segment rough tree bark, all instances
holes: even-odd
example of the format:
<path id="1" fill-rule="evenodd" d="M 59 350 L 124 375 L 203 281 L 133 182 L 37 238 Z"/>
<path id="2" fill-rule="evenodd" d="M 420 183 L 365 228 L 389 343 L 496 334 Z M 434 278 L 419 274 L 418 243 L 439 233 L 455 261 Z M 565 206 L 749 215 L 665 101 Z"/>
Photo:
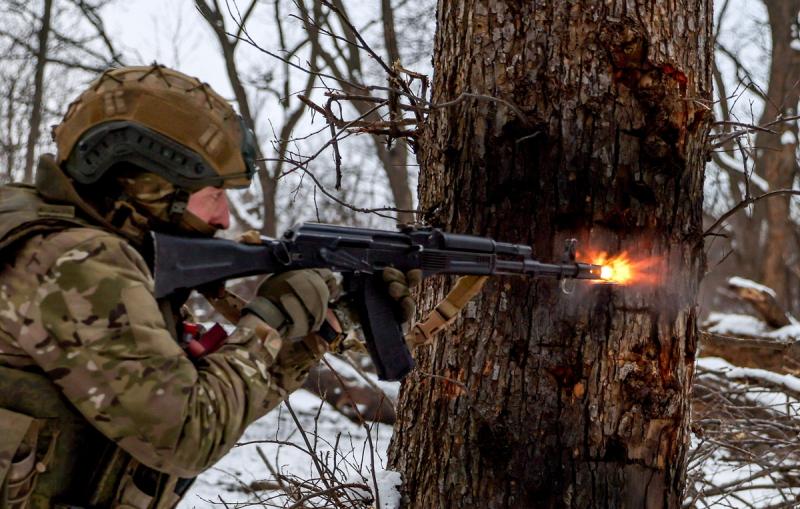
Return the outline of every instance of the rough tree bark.
<path id="1" fill-rule="evenodd" d="M 471 312 L 429 351 L 418 350 L 419 369 L 403 384 L 390 456 L 391 467 L 402 472 L 408 507 L 679 508 L 684 481 L 689 415 L 689 391 L 697 338 L 695 298 L 703 266 L 701 213 L 703 171 L 711 82 L 711 1 L 483 0 L 439 0 L 434 60 L 434 103 L 442 103 L 474 93 L 456 105 L 437 109 L 427 124 L 421 153 L 420 202 L 431 224 L 533 245 L 537 257 L 553 260 L 565 238 L 577 237 L 598 248 L 655 257 L 663 263 L 661 284 L 622 288 L 585 285 L 568 297 L 552 282 L 505 278 L 492 279 Z M 441 280 L 425 291 L 425 309 L 444 294 Z"/>
<path id="2" fill-rule="evenodd" d="M 800 98 L 800 53 L 793 46 L 797 38 L 797 23 L 800 10 L 800 0 L 765 0 L 771 33 L 772 51 L 768 89 L 760 124 L 766 124 L 782 116 L 795 116 Z M 781 305 L 790 305 L 789 290 L 790 272 L 787 264 L 798 261 L 789 255 L 795 245 L 792 241 L 792 224 L 789 211 L 789 196 L 767 199 L 766 208 L 767 235 L 764 244 L 762 263 L 762 282 L 775 290 Z M 791 189 L 798 169 L 796 154 L 798 143 L 798 128 L 796 122 L 785 122 L 773 127 L 780 135 L 760 132 L 756 138 L 757 155 L 756 170 L 768 182 L 770 190 Z M 784 137 L 785 133 L 791 134 L 788 140 Z"/>

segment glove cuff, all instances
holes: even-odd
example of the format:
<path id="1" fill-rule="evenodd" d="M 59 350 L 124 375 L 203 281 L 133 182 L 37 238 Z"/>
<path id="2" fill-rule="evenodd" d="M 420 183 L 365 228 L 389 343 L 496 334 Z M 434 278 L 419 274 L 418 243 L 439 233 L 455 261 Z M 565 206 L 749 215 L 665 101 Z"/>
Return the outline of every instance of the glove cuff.
<path id="1" fill-rule="evenodd" d="M 255 315 L 274 329 L 281 332 L 288 323 L 285 313 L 267 298 L 258 296 L 251 300 L 242 310 L 242 314 L 251 313 Z"/>

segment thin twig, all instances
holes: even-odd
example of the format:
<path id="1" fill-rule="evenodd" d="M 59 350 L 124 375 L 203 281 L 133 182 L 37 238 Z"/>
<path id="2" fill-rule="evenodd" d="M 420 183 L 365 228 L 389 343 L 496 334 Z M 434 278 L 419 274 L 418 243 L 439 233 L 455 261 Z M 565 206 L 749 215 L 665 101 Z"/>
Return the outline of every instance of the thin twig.
<path id="1" fill-rule="evenodd" d="M 703 236 L 704 237 L 712 235 L 715 230 L 738 211 L 761 200 L 779 196 L 789 195 L 800 196 L 800 190 L 784 189 L 764 193 L 764 194 L 757 196 L 747 196 L 742 201 L 722 215 L 716 222 L 704 231 Z"/>
<path id="2" fill-rule="evenodd" d="M 287 399 L 284 403 L 296 425 L 310 453 L 314 450 L 311 445 L 306 433 L 292 407 Z M 314 464 L 320 476 L 320 478 L 325 486 L 330 489 L 331 485 L 326 477 L 327 472 L 320 463 L 316 455 L 312 453 L 311 456 Z"/>
<path id="3" fill-rule="evenodd" d="M 307 501 L 334 493 L 338 491 L 342 491 L 353 488 L 356 488 L 369 491 L 369 486 L 362 483 L 343 483 L 329 488 L 306 495 L 301 498 L 288 509 L 297 509 L 303 506 L 302 504 Z"/>

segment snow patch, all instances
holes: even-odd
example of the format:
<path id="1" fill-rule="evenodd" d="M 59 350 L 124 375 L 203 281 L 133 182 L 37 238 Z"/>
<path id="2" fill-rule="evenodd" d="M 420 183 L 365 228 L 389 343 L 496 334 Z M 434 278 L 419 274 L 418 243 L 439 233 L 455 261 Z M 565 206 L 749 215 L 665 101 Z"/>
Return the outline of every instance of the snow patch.
<path id="1" fill-rule="evenodd" d="M 366 372 L 360 373 L 351 365 L 346 361 L 328 353 L 325 358 L 332 368 L 341 376 L 347 379 L 356 380 L 360 382 L 364 381 L 364 375 L 369 381 L 370 385 L 377 386 L 392 402 L 396 402 L 398 398 L 400 386 L 400 382 L 390 382 L 379 380 L 376 374 Z"/>
<path id="2" fill-rule="evenodd" d="M 402 483 L 402 477 L 400 473 L 393 471 L 380 469 L 376 468 L 375 478 L 368 472 L 352 476 L 346 480 L 346 483 L 359 484 L 364 484 L 369 486 L 371 490 L 377 489 L 380 500 L 380 507 L 371 506 L 372 509 L 400 509 L 401 503 L 400 487 Z M 358 487 L 353 487 L 346 490 L 349 495 L 353 498 L 370 502 L 374 502 L 372 491 L 367 491 Z"/>
<path id="3" fill-rule="evenodd" d="M 770 295 L 775 298 L 777 297 L 775 291 L 769 287 L 755 282 L 751 280 L 744 278 L 735 276 L 728 279 L 728 283 L 729 285 L 741 288 L 749 288 L 758 291 L 766 293 Z"/>
<path id="4" fill-rule="evenodd" d="M 791 324 L 770 332 L 766 334 L 767 337 L 789 341 L 792 341 L 800 339 L 800 326 L 796 323 Z"/>
<path id="5" fill-rule="evenodd" d="M 762 369 L 737 367 L 720 358 L 714 357 L 703 357 L 698 359 L 697 365 L 709 371 L 713 371 L 722 374 L 728 378 L 732 379 L 755 378 L 777 385 L 794 392 L 800 392 L 800 378 L 790 375 L 784 375 Z"/>
<path id="6" fill-rule="evenodd" d="M 705 326 L 709 332 L 723 335 L 727 334 L 743 336 L 757 336 L 767 334 L 768 328 L 764 322 L 754 317 L 749 315 L 730 313 L 715 313 L 710 314 Z"/>
<path id="7" fill-rule="evenodd" d="M 797 140 L 795 136 L 791 131 L 787 130 L 781 136 L 781 144 L 784 145 L 789 145 L 796 144 Z"/>
<path id="8" fill-rule="evenodd" d="M 401 497 L 399 489 L 402 483 L 402 477 L 399 472 L 388 470 L 385 470 L 376 472 L 377 486 L 381 504 L 379 509 L 400 509 L 401 505 Z"/>
<path id="9" fill-rule="evenodd" d="M 281 405 L 249 426 L 238 444 L 212 468 L 201 474 L 177 509 L 207 509 L 255 507 L 269 507 L 272 503 L 282 508 L 288 500 L 284 493 L 275 487 L 274 477 L 258 453 L 259 448 L 275 470 L 284 475 L 293 475 L 303 479 L 313 479 L 319 476 L 300 432 L 285 405 Z M 334 449 L 338 450 L 336 469 L 342 476 L 340 480 L 353 479 L 374 489 L 371 471 L 373 460 L 380 490 L 386 485 L 388 502 L 394 499 L 387 483 L 381 483 L 392 427 L 376 423 L 368 423 L 372 446 L 375 454 L 373 459 L 366 428 L 354 423 L 312 394 L 304 390 L 298 390 L 290 395 L 289 402 L 308 438 L 316 449 L 317 455 L 331 467 Z M 357 489 L 359 500 L 372 500 L 372 493 Z M 381 491 L 381 509 L 395 509 L 400 506 L 385 505 Z"/>

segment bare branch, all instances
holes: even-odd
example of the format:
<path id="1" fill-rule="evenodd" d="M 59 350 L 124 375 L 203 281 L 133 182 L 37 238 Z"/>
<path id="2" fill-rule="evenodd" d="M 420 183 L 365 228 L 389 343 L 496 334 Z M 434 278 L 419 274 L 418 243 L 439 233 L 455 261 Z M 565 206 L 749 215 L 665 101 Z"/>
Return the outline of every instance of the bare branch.
<path id="1" fill-rule="evenodd" d="M 740 210 L 761 200 L 779 196 L 793 195 L 794 196 L 800 196 L 800 190 L 782 189 L 765 193 L 758 196 L 746 196 L 744 200 L 739 203 L 720 217 L 716 222 L 703 233 L 703 237 L 705 237 L 713 234 L 713 232 L 729 218 Z"/>

